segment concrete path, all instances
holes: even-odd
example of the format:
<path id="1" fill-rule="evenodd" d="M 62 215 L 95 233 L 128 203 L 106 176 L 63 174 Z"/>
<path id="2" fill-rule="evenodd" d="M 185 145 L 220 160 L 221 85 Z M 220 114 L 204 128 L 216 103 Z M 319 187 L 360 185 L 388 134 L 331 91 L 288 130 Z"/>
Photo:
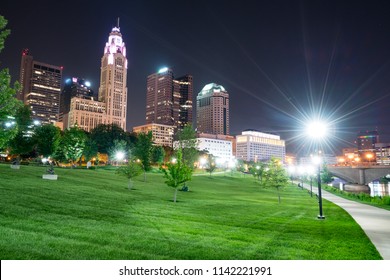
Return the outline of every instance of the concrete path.
<path id="1" fill-rule="evenodd" d="M 322 197 L 327 200 L 341 207 L 348 212 L 361 227 L 375 246 L 384 260 L 390 260 L 390 211 L 345 199 L 330 193 L 322 189 Z M 310 185 L 304 184 L 304 188 L 310 189 Z M 313 187 L 313 193 L 317 193 L 317 187 Z M 326 209 L 324 209 L 324 215 L 326 218 Z"/>

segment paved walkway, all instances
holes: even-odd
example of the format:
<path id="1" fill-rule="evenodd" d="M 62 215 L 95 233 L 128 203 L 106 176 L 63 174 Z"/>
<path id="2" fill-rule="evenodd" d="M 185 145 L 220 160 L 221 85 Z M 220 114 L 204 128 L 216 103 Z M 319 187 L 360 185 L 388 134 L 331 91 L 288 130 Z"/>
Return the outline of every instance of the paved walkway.
<path id="1" fill-rule="evenodd" d="M 322 197 L 327 200 L 341 207 L 348 212 L 361 227 L 375 246 L 384 260 L 390 260 L 390 211 L 345 199 L 330 193 L 322 189 Z M 304 188 L 310 189 L 310 185 L 304 184 Z M 317 193 L 317 187 L 313 187 L 313 193 Z M 326 218 L 326 208 L 324 214 Z"/>

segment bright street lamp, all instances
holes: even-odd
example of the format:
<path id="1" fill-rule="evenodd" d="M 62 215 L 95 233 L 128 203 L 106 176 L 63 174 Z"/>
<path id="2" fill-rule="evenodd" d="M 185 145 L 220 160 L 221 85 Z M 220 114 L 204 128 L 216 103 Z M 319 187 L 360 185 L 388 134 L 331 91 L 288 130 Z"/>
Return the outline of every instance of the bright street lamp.
<path id="1" fill-rule="evenodd" d="M 119 162 L 122 161 L 125 157 L 125 153 L 122 151 L 117 151 L 115 155 L 116 161 L 117 159 L 117 165 L 119 160 Z"/>
<path id="2" fill-rule="evenodd" d="M 320 172 L 321 170 L 321 161 L 319 147 L 319 142 L 323 140 L 327 135 L 328 133 L 328 129 L 329 125 L 326 123 L 320 120 L 316 120 L 311 122 L 306 126 L 306 134 L 310 137 L 315 141 L 317 142 L 317 147 L 318 147 L 317 151 L 317 155 L 313 157 L 313 162 L 318 165 L 317 180 L 318 189 L 319 211 L 318 219 L 325 219 L 325 216 L 323 216 L 322 201 L 321 178 Z"/>

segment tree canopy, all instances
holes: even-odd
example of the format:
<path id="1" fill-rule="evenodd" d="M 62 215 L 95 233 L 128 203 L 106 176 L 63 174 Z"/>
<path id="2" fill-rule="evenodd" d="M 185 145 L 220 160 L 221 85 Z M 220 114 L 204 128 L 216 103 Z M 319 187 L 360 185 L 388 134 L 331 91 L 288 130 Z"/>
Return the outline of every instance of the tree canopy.
<path id="1" fill-rule="evenodd" d="M 288 184 L 289 179 L 287 174 L 279 159 L 273 158 L 271 158 L 265 171 L 264 177 L 265 181 L 264 183 L 266 187 L 275 188 L 277 189 L 278 195 L 278 200 L 280 204 L 280 190 Z"/>
<path id="2" fill-rule="evenodd" d="M 62 150 L 64 155 L 66 159 L 72 163 L 74 163 L 78 161 L 81 157 L 83 153 L 85 147 L 85 143 L 87 138 L 85 132 L 77 126 L 73 126 L 65 131 L 60 141 L 61 145 L 60 144 L 60 149 Z"/>
<path id="3" fill-rule="evenodd" d="M 179 148 L 181 149 L 182 153 L 182 155 L 183 163 L 187 165 L 189 168 L 194 169 L 194 162 L 198 159 L 199 155 L 199 151 L 197 149 L 197 144 L 196 133 L 194 129 L 192 127 L 190 124 L 185 126 L 184 127 L 183 129 L 178 131 L 176 137 L 178 141 Z"/>
<path id="4" fill-rule="evenodd" d="M 171 162 L 167 164 L 167 169 L 163 168 L 161 168 L 164 174 L 164 178 L 166 179 L 165 184 L 166 182 L 167 186 L 171 187 L 175 189 L 174 197 L 173 201 L 176 202 L 177 192 L 177 188 L 186 182 L 190 180 L 191 180 L 192 170 L 193 169 L 189 168 L 186 164 L 185 165 L 182 159 L 182 152 L 180 148 L 179 149 L 177 153 L 177 158 L 176 162 L 173 163 Z"/>
<path id="5" fill-rule="evenodd" d="M 0 72 L 0 149 L 5 147 L 9 141 L 15 137 L 18 130 L 16 124 L 13 119 L 10 119 L 10 117 L 14 117 L 18 109 L 22 106 L 22 102 L 15 98 L 16 94 L 19 89 L 19 84 L 16 82 L 12 88 L 10 84 L 11 82 L 11 77 L 8 69 L 2 69 Z M 0 52 L 4 48 L 4 44 L 6 37 L 10 34 L 10 30 L 6 29 L 7 21 L 3 16 L 0 16 Z"/>
<path id="6" fill-rule="evenodd" d="M 61 133 L 59 128 L 51 124 L 47 124 L 36 128 L 35 132 L 33 137 L 36 144 L 36 147 L 39 154 L 45 157 L 48 157 L 54 155 L 59 146 L 61 137 Z"/>
<path id="7" fill-rule="evenodd" d="M 153 144 L 152 137 L 152 132 L 150 131 L 147 133 L 139 133 L 138 136 L 138 140 L 135 146 L 134 153 L 135 157 L 136 157 L 140 160 L 142 165 L 145 172 L 150 170 L 151 168 L 151 153 Z"/>

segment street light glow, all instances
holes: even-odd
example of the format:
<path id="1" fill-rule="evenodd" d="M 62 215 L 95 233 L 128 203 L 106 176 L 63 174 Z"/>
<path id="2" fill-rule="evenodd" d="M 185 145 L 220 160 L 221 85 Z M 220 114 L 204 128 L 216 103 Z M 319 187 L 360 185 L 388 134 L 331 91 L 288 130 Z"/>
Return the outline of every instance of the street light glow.
<path id="1" fill-rule="evenodd" d="M 315 120 L 310 122 L 309 122 L 306 127 L 306 134 L 315 139 L 322 139 L 326 137 L 328 132 L 328 124 L 323 121 L 319 120 Z"/>
<path id="2" fill-rule="evenodd" d="M 125 156 L 124 152 L 120 151 L 118 151 L 115 156 L 116 159 L 120 161 L 121 160 L 123 160 Z"/>

